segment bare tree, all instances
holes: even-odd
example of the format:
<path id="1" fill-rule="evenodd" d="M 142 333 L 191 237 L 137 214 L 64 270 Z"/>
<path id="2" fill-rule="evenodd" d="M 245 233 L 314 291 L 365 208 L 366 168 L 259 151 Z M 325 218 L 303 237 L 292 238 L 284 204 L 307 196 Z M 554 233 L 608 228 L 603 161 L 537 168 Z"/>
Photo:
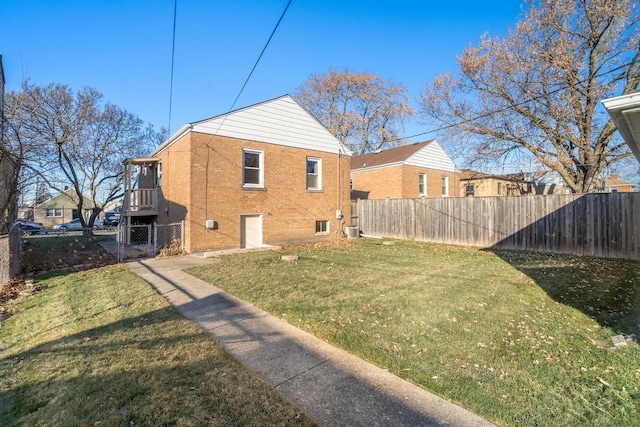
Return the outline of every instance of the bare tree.
<path id="1" fill-rule="evenodd" d="M 4 101 L 2 121 L 2 142 L 0 146 L 0 234 L 8 232 L 12 224 L 16 220 L 18 195 L 24 186 L 23 177 L 24 177 L 23 160 L 30 150 L 29 141 L 24 140 L 21 135 L 22 125 L 22 118 L 20 110 L 13 107 L 20 105 L 21 99 L 16 99 L 13 93 L 9 93 L 4 96 Z"/>
<path id="2" fill-rule="evenodd" d="M 341 72 L 331 69 L 328 74 L 312 74 L 306 82 L 296 90 L 295 98 L 302 106 L 314 115 L 335 136 L 357 154 L 368 152 L 399 144 L 399 132 L 404 129 L 404 121 L 415 114 L 409 103 L 409 98 L 403 85 L 385 81 L 373 73 L 354 73 L 347 69 Z"/>
<path id="3" fill-rule="evenodd" d="M 152 129 L 143 129 L 141 120 L 133 114 L 112 104 L 104 102 L 102 94 L 92 88 L 85 88 L 75 94 L 65 85 L 53 84 L 38 87 L 25 81 L 20 92 L 9 94 L 7 108 L 13 116 L 8 121 L 12 131 L 10 138 L 28 148 L 23 159 L 24 166 L 34 172 L 53 189 L 62 192 L 72 186 L 77 197 L 72 197 L 76 203 L 82 225 L 91 227 L 100 211 L 110 202 L 119 199 L 123 193 L 122 183 L 123 173 L 122 161 L 127 157 L 138 156 L 148 151 Z M 89 209 L 91 213 L 88 222 L 81 213 Z M 85 206 L 85 197 L 90 200 L 90 206 Z"/>
<path id="4" fill-rule="evenodd" d="M 636 91 L 640 82 L 639 17 L 637 0 L 526 0 L 523 15 L 515 27 L 503 38 L 483 36 L 477 47 L 469 46 L 459 58 L 460 76 L 456 78 L 449 74 L 440 75 L 424 88 L 419 101 L 423 118 L 456 137 L 457 148 L 469 158 L 482 159 L 505 159 L 523 153 L 545 167 L 558 172 L 574 192 L 588 192 L 595 189 L 598 177 L 605 168 L 630 155 L 628 148 L 615 134 L 615 126 L 599 104 L 602 98 Z"/>

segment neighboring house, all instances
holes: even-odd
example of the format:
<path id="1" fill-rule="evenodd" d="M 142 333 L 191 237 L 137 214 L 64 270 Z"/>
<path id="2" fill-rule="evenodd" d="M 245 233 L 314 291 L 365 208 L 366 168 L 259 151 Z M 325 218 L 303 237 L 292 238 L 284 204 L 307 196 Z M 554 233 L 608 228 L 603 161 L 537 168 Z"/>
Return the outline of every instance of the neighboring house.
<path id="1" fill-rule="evenodd" d="M 484 173 L 467 169 L 463 169 L 460 178 L 460 195 L 467 197 L 511 196 L 530 194 L 532 190 L 530 183 L 525 182 L 523 173 L 498 175 Z"/>
<path id="2" fill-rule="evenodd" d="M 125 159 L 125 195 L 121 222 L 127 225 L 156 223 L 165 224 L 184 221 L 184 247 L 187 252 L 229 248 L 249 248 L 267 245 L 283 245 L 326 240 L 343 236 L 346 217 L 350 217 L 349 188 L 349 150 L 289 95 L 277 98 L 207 119 L 185 125 L 147 157 Z"/>
<path id="3" fill-rule="evenodd" d="M 351 199 L 368 199 L 438 197 L 458 196 L 460 186 L 459 182 L 460 174 L 458 169 L 436 140 L 432 140 L 397 147 L 352 157 L 351 162 Z"/>
<path id="4" fill-rule="evenodd" d="M 57 224 L 68 222 L 79 217 L 77 206 L 78 197 L 74 189 L 71 188 L 35 206 L 33 210 L 33 220 L 41 223 L 46 227 L 50 227 Z M 87 220 L 92 210 L 90 208 L 84 210 L 84 216 Z M 91 202 L 88 198 L 84 197 L 83 206 L 91 206 Z"/>
<path id="5" fill-rule="evenodd" d="M 604 193 L 625 192 L 634 192 L 634 184 L 619 179 L 617 175 L 613 174 L 612 176 L 604 178 Z"/>
<path id="6" fill-rule="evenodd" d="M 530 184 L 531 188 L 528 194 L 540 195 L 557 194 L 567 194 L 572 193 L 571 188 L 566 183 L 559 173 L 555 171 L 538 171 L 536 172 L 527 172 L 523 174 L 525 182 Z M 599 185 L 598 188 L 602 188 Z"/>

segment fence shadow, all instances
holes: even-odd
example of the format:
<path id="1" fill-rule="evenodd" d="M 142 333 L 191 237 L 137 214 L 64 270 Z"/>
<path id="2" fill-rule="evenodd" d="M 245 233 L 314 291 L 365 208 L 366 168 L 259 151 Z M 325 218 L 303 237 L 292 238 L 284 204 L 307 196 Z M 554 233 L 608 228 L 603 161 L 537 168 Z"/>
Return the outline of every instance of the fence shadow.
<path id="1" fill-rule="evenodd" d="M 367 235 L 449 244 L 483 247 L 492 252 L 528 276 L 554 300 L 577 309 L 594 319 L 601 325 L 622 333 L 638 333 L 640 322 L 640 193 L 613 193 L 609 194 L 583 194 L 534 196 L 384 200 L 360 200 L 351 202 L 360 230 Z"/>
<path id="2" fill-rule="evenodd" d="M 640 333 L 640 278 L 638 274 L 640 262 L 631 260 L 609 259 L 507 250 L 491 248 L 485 250 L 494 254 L 530 278 L 556 302 L 575 308 L 596 321 L 600 326 L 610 328 L 617 333 L 628 335 Z"/>

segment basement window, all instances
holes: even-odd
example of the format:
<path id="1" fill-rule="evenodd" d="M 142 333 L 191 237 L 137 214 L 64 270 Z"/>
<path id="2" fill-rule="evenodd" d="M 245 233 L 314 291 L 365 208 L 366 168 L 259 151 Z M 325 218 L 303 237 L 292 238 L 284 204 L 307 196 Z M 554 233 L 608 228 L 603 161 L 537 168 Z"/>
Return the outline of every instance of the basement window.
<path id="1" fill-rule="evenodd" d="M 316 235 L 328 235 L 329 233 L 329 222 L 328 220 L 326 221 L 316 221 Z"/>

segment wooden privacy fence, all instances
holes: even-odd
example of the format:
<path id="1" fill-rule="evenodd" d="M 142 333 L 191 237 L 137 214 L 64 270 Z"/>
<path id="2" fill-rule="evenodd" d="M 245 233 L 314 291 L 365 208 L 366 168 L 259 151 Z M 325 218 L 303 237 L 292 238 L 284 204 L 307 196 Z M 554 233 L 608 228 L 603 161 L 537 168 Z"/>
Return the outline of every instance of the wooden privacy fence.
<path id="1" fill-rule="evenodd" d="M 533 196 L 457 198 L 364 200 L 352 201 L 352 225 L 357 225 L 362 234 L 366 235 L 451 244 L 617 258 L 640 260 L 640 193 L 612 193 L 608 194 L 576 194 Z"/>

